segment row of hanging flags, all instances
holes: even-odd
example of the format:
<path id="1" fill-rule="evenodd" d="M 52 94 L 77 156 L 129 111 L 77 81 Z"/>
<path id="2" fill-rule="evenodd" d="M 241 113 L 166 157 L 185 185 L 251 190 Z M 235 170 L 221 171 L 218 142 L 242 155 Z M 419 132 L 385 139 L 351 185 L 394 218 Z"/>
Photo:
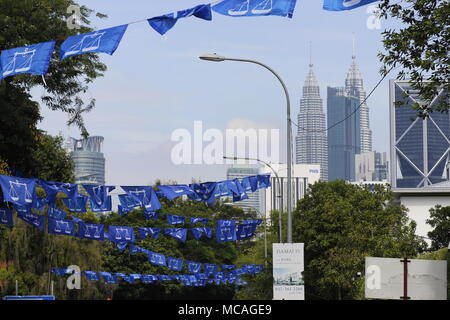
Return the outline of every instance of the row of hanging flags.
<path id="1" fill-rule="evenodd" d="M 218 272 L 212 268 L 201 273 L 178 275 L 163 275 L 141 274 L 113 273 L 109 272 L 81 271 L 80 274 L 86 276 L 87 280 L 92 281 L 99 281 L 103 279 L 105 283 L 112 284 L 117 284 L 120 278 L 128 283 L 133 284 L 140 280 L 142 283 L 151 284 L 158 282 L 177 281 L 186 286 L 204 287 L 210 284 L 217 284 L 215 285 L 226 284 L 244 285 L 248 284 L 239 277 L 240 275 L 247 274 L 255 275 L 263 270 L 265 266 L 259 265 L 243 265 L 241 268 L 232 270 L 226 269 L 223 271 Z M 71 275 L 76 273 L 69 269 L 52 268 L 52 273 L 59 276 Z M 235 268 L 235 266 L 227 266 L 231 267 Z"/>
<path id="2" fill-rule="evenodd" d="M 271 15 L 292 18 L 297 0 L 224 0 L 217 2 L 199 5 L 192 8 L 163 15 L 144 20 L 156 31 L 163 36 L 167 32 L 182 18 L 194 17 L 210 21 L 212 20 L 212 11 L 224 15 L 234 17 L 267 16 Z M 56 40 L 0 51 L 0 80 L 9 76 L 25 73 L 44 76 L 47 72 L 56 43 Z M 63 60 L 69 57 L 86 53 L 101 52 L 112 55 L 116 51 L 129 24 L 98 30 L 92 32 L 71 36 L 64 40 L 59 49 L 59 59 Z M 323 9 L 333 11 L 349 10 L 380 0 L 324 0 Z"/>

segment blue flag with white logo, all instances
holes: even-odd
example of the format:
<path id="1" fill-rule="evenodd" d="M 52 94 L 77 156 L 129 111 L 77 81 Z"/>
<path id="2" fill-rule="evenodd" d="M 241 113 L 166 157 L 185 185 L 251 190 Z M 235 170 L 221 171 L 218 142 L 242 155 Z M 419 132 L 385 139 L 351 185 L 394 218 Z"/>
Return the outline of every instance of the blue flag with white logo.
<path id="1" fill-rule="evenodd" d="M 204 265 L 205 273 L 209 275 L 212 274 L 216 274 L 218 269 L 218 265 L 216 264 L 209 264 L 205 263 Z"/>
<path id="2" fill-rule="evenodd" d="M 106 282 L 104 283 L 115 284 L 117 283 L 117 276 L 114 275 L 108 272 L 99 272 L 99 274 L 104 278 L 102 279 Z"/>
<path id="3" fill-rule="evenodd" d="M 254 234 L 258 225 L 263 221 L 259 220 L 247 220 L 238 225 L 236 233 L 237 240 L 242 240 L 251 238 Z"/>
<path id="4" fill-rule="evenodd" d="M 49 205 L 47 214 L 50 218 L 58 220 L 64 220 L 66 217 L 67 213 L 64 211 L 56 207 L 56 204 L 51 204 L 53 205 Z"/>
<path id="5" fill-rule="evenodd" d="M 189 261 L 186 261 L 187 263 L 189 273 L 196 274 L 201 272 L 201 269 L 202 263 Z"/>
<path id="6" fill-rule="evenodd" d="M 0 59 L 1 71 L 0 79 L 17 74 L 28 73 L 38 75 L 46 75 L 56 41 L 51 41 L 42 43 L 16 48 L 1 51 Z"/>
<path id="7" fill-rule="evenodd" d="M 296 3 L 296 0 L 225 0 L 212 7 L 212 10 L 220 14 L 234 17 L 253 16 L 266 16 L 271 15 L 292 18 Z"/>
<path id="8" fill-rule="evenodd" d="M 89 196 L 91 205 L 94 204 L 96 208 L 100 208 L 105 205 L 105 204 L 108 200 L 109 196 L 108 193 L 114 190 L 116 186 L 104 186 L 89 184 L 83 184 L 84 189 L 85 189 Z"/>
<path id="9" fill-rule="evenodd" d="M 375 2 L 376 2 L 380 0 L 324 0 L 323 9 L 330 11 L 338 11 L 349 10 Z"/>
<path id="10" fill-rule="evenodd" d="M 145 227 L 147 228 L 141 227 L 137 229 L 138 230 L 140 237 L 141 240 L 143 240 L 150 236 L 154 239 L 156 239 L 158 238 L 160 233 L 160 229 L 158 228 L 151 228 Z"/>
<path id="11" fill-rule="evenodd" d="M 140 206 L 141 205 L 140 202 L 135 200 L 134 198 L 127 194 L 119 194 L 118 196 L 121 207 L 131 210 Z"/>
<path id="12" fill-rule="evenodd" d="M 182 259 L 178 259 L 173 257 L 167 257 L 167 267 L 172 270 L 177 271 L 181 271 L 182 269 L 183 264 L 183 260 Z"/>
<path id="13" fill-rule="evenodd" d="M 211 5 L 209 4 L 205 4 L 203 5 L 199 5 L 193 8 L 177 11 L 176 13 L 172 13 L 148 19 L 148 22 L 153 29 L 162 35 L 163 35 L 173 27 L 180 18 L 184 18 L 192 16 L 208 21 L 212 20 Z"/>
<path id="14" fill-rule="evenodd" d="M 207 225 L 209 220 L 205 218 L 190 218 L 190 223 L 193 224 L 197 223 L 201 223 L 205 225 Z"/>
<path id="15" fill-rule="evenodd" d="M 0 224 L 11 226 L 13 226 L 13 222 L 12 211 L 5 208 L 0 208 Z"/>
<path id="16" fill-rule="evenodd" d="M 132 210 L 123 207 L 120 205 L 118 205 L 118 214 L 121 215 L 121 216 L 126 214 L 130 212 Z"/>
<path id="17" fill-rule="evenodd" d="M 96 273 L 98 272 L 90 271 L 83 271 L 84 274 L 89 281 L 99 281 L 100 279 L 98 274 Z"/>
<path id="18" fill-rule="evenodd" d="M 39 185 L 44 189 L 46 196 L 47 200 L 49 204 L 54 203 L 56 199 L 56 195 L 60 192 L 64 193 L 69 199 L 75 199 L 78 194 L 78 186 L 79 185 L 75 184 L 56 182 L 51 182 L 42 180 L 38 180 L 38 185 Z"/>
<path id="19" fill-rule="evenodd" d="M 212 238 L 212 228 L 206 227 L 202 227 L 198 228 L 192 228 L 190 229 L 192 233 L 196 240 L 200 240 L 200 238 L 204 235 L 209 238 Z"/>
<path id="20" fill-rule="evenodd" d="M 82 222 L 78 222 L 78 236 L 81 238 L 85 239 L 100 240 L 98 241 L 104 240 L 104 225 L 100 224 Z"/>
<path id="21" fill-rule="evenodd" d="M 216 232 L 216 238 L 217 242 L 235 241 L 236 239 L 236 222 L 232 220 L 219 220 L 217 221 Z"/>
<path id="22" fill-rule="evenodd" d="M 241 185 L 245 191 L 249 191 L 254 192 L 258 189 L 258 180 L 257 176 L 251 176 L 247 177 L 244 177 L 241 182 Z"/>
<path id="23" fill-rule="evenodd" d="M 89 199 L 91 207 L 92 212 L 96 213 L 101 212 L 108 212 L 112 211 L 112 197 L 108 195 L 104 203 L 101 204 L 103 205 L 99 205 L 95 202 L 94 202 L 92 198 Z"/>
<path id="24" fill-rule="evenodd" d="M 85 213 L 86 211 L 86 206 L 88 198 L 87 196 L 80 194 L 73 198 L 64 198 L 62 199 L 65 205 L 71 212 L 80 213 Z"/>
<path id="25" fill-rule="evenodd" d="M 38 215 L 30 212 L 29 213 L 21 214 L 23 213 L 18 213 L 18 217 L 21 219 L 34 227 L 38 228 L 40 231 L 44 231 L 45 219 L 46 218 L 42 215 Z"/>
<path id="26" fill-rule="evenodd" d="M 25 206 L 13 205 L 13 206 L 17 213 L 21 214 L 25 214 L 33 212 L 31 211 L 31 206 Z"/>
<path id="27" fill-rule="evenodd" d="M 149 257 L 149 262 L 155 265 L 162 266 L 166 266 L 166 259 L 165 255 L 153 252 L 150 251 L 148 255 Z"/>
<path id="28" fill-rule="evenodd" d="M 164 229 L 165 234 L 166 234 L 184 243 L 185 241 L 186 243 L 187 233 L 187 229 L 185 228 L 168 228 Z"/>
<path id="29" fill-rule="evenodd" d="M 121 186 L 122 189 L 130 196 L 148 211 L 154 211 L 160 209 L 161 205 L 153 188 L 149 186 Z"/>
<path id="30" fill-rule="evenodd" d="M 157 212 L 153 212 L 144 210 L 144 219 L 147 220 L 151 219 L 155 221 L 159 218 L 159 213 Z"/>
<path id="31" fill-rule="evenodd" d="M 186 223 L 185 222 L 185 217 L 181 216 L 174 215 L 168 214 L 167 214 L 167 223 L 171 225 L 182 224 Z"/>
<path id="32" fill-rule="evenodd" d="M 4 202 L 10 202 L 16 205 L 23 206 L 29 206 L 36 201 L 36 191 L 35 193 L 36 179 L 28 179 L 8 176 L 0 175 L 0 186 L 3 192 Z"/>
<path id="33" fill-rule="evenodd" d="M 181 196 L 186 195 L 194 194 L 194 192 L 189 186 L 185 185 L 161 185 L 159 186 L 158 187 L 159 191 L 157 191 L 158 194 L 172 201 L 176 198 Z"/>
<path id="34" fill-rule="evenodd" d="M 59 220 L 51 218 L 48 218 L 48 232 L 54 234 L 70 236 L 75 236 L 75 224 L 73 221 L 63 220 Z"/>
<path id="35" fill-rule="evenodd" d="M 108 237 L 111 242 L 134 242 L 135 240 L 134 231 L 132 227 L 120 226 L 109 226 Z"/>
<path id="36" fill-rule="evenodd" d="M 158 280 L 157 276 L 148 274 L 143 274 L 145 275 L 142 275 L 141 281 L 144 283 L 153 283 Z"/>
<path id="37" fill-rule="evenodd" d="M 268 175 L 257 175 L 258 189 L 262 189 L 271 187 L 270 176 L 270 174 L 266 174 Z"/>
<path id="38" fill-rule="evenodd" d="M 116 51 L 125 32 L 128 26 L 129 25 L 122 25 L 120 26 L 95 31 L 88 33 L 72 36 L 68 38 L 61 44 L 60 53 L 60 59 L 62 60 L 68 57 L 91 52 L 102 52 L 111 55 Z"/>
<path id="39" fill-rule="evenodd" d="M 40 212 L 43 212 L 45 210 L 45 206 L 49 203 L 48 202 L 47 198 L 42 197 L 37 197 L 36 199 L 30 207 Z"/>

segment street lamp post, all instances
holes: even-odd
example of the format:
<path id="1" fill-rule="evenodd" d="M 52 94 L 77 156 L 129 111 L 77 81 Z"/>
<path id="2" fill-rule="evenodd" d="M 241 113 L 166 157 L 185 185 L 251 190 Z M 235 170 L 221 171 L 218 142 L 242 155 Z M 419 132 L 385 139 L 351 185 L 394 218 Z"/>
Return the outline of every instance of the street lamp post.
<path id="1" fill-rule="evenodd" d="M 275 75 L 281 84 L 283 88 L 286 97 L 287 107 L 287 216 L 288 214 L 287 221 L 288 235 L 287 237 L 288 243 L 292 243 L 292 233 L 291 198 L 291 153 L 292 155 L 291 144 L 292 139 L 291 136 L 291 123 L 290 100 L 289 94 L 285 84 L 279 75 L 272 69 L 268 66 L 260 62 L 252 60 L 246 59 L 227 58 L 214 53 L 215 54 L 206 54 L 198 57 L 203 60 L 216 62 L 229 61 L 234 61 L 252 63 L 257 64 L 265 68 Z"/>
<path id="2" fill-rule="evenodd" d="M 279 242 L 281 243 L 283 242 L 282 237 L 282 219 L 281 215 L 283 206 L 283 201 L 281 191 L 281 183 L 278 174 L 273 168 L 270 164 L 262 160 L 254 158 L 245 158 L 233 157 L 226 156 L 222 157 L 225 159 L 238 160 L 249 160 L 257 161 L 262 163 L 271 169 L 275 176 L 277 181 L 278 188 L 279 208 L 278 216 L 279 224 Z"/>

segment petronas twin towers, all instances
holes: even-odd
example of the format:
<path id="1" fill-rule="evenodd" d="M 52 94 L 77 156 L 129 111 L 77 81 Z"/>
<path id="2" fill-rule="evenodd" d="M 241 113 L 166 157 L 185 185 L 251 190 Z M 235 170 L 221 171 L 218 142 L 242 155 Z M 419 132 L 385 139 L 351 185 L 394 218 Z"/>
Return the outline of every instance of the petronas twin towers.
<path id="1" fill-rule="evenodd" d="M 319 86 L 313 70 L 313 63 L 309 64 L 310 69 L 303 87 L 303 95 L 300 101 L 300 111 L 298 115 L 298 132 L 296 138 L 296 163 L 301 164 L 320 164 L 321 168 L 321 180 L 328 181 L 328 163 L 336 159 L 329 159 L 327 131 L 327 126 L 323 109 L 323 100 L 321 99 Z M 356 56 L 353 49 L 352 63 L 345 82 L 345 88 L 341 88 L 343 94 L 357 101 L 357 106 L 359 106 L 357 122 L 358 129 L 355 137 L 349 139 L 357 139 L 358 148 L 360 153 L 372 151 L 372 133 L 369 126 L 369 112 L 367 104 L 365 103 L 366 93 L 363 87 L 363 81 L 356 63 Z M 328 123 L 329 127 L 344 119 L 330 119 L 331 114 L 330 109 L 334 107 L 329 102 L 328 109 Z M 345 124 L 340 126 L 345 130 Z M 347 170 L 354 170 L 354 168 L 347 168 Z M 343 139 L 348 139 L 349 137 L 343 137 Z"/>

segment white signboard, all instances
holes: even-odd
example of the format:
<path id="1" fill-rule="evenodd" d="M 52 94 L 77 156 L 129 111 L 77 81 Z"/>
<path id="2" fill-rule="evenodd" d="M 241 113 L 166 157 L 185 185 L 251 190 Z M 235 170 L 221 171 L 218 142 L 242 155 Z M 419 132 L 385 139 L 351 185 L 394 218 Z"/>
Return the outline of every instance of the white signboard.
<path id="1" fill-rule="evenodd" d="M 274 293 L 273 300 L 304 300 L 304 283 L 303 279 L 304 263 L 304 243 L 289 243 L 281 244 L 273 243 L 273 275 Z"/>
<path id="2" fill-rule="evenodd" d="M 443 260 L 431 260 L 409 259 L 408 267 L 407 288 L 407 295 L 412 300 L 447 300 L 447 261 Z M 376 258 L 366 257 L 365 288 L 365 298 L 392 299 L 401 299 L 404 295 L 404 264 L 400 258 Z"/>

